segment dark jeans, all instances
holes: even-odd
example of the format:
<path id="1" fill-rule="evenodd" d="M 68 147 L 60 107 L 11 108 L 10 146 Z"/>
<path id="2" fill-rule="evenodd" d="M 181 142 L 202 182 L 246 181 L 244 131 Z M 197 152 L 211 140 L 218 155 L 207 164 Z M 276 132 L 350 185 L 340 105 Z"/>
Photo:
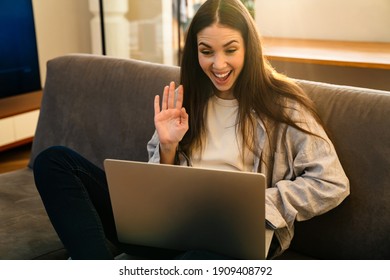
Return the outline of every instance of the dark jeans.
<path id="1" fill-rule="evenodd" d="M 118 241 L 115 226 L 106 179 L 105 172 L 71 149 L 60 146 L 54 146 L 43 151 L 36 158 L 34 164 L 34 172 L 35 182 L 49 217 L 58 235 L 72 259 L 113 259 L 112 247 L 109 246 L 109 241 L 122 252 L 148 259 L 228 259 L 227 257 L 201 251 L 191 251 L 185 252 L 126 244 L 122 244 Z"/>

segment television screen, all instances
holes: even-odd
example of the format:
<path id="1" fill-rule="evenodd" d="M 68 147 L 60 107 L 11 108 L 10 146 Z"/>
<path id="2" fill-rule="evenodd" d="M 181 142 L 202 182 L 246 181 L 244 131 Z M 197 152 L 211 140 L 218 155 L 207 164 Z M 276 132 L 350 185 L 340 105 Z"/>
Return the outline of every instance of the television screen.
<path id="1" fill-rule="evenodd" d="M 32 0 L 1 0 L 0 3 L 0 98 L 8 97 L 41 89 L 38 57 L 32 4 Z"/>

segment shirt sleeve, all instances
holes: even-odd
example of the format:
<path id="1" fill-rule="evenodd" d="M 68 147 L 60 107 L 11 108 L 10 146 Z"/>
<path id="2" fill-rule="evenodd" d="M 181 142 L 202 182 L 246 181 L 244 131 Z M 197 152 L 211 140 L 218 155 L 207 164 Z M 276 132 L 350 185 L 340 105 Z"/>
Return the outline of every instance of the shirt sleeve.
<path id="1" fill-rule="evenodd" d="M 152 163 L 160 163 L 159 142 L 159 138 L 157 132 L 158 131 L 155 131 L 152 137 L 147 144 L 147 149 L 149 161 L 147 162 Z"/>
<path id="2" fill-rule="evenodd" d="M 349 182 L 347 177 L 344 172 L 334 147 L 321 125 L 312 117 L 308 115 L 300 115 L 304 120 L 301 125 L 315 135 L 312 135 L 290 126 L 280 133 L 279 139 L 274 156 L 272 176 L 272 187 L 266 190 L 266 204 L 267 222 L 272 228 L 276 229 L 285 227 L 292 228 L 295 221 L 303 221 L 324 213 L 339 205 L 349 194 Z"/>

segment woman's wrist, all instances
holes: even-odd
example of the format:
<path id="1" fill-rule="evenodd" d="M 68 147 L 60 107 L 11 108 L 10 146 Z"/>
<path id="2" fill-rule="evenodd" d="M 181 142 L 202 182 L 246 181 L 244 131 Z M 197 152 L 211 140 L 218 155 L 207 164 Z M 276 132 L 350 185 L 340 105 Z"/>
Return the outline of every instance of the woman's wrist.
<path id="1" fill-rule="evenodd" d="M 175 162 L 176 153 L 178 148 L 178 143 L 174 144 L 161 144 L 160 142 L 160 163 L 167 164 L 174 164 Z"/>

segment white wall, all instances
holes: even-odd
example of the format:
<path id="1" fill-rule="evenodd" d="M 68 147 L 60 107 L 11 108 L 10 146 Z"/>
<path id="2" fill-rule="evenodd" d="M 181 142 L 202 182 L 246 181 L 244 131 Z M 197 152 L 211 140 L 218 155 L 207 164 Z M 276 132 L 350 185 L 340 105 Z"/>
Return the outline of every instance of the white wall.
<path id="1" fill-rule="evenodd" d="M 303 38 L 358 41 L 390 42 L 390 0 L 255 0 L 255 15 L 257 24 L 263 36 L 269 36 L 291 38 Z"/>
<path id="2" fill-rule="evenodd" d="M 33 0 L 34 17 L 38 51 L 40 70 L 42 85 L 44 85 L 46 74 L 46 62 L 55 57 L 70 53 L 91 53 L 91 45 L 90 22 L 93 14 L 89 11 L 88 0 Z"/>

